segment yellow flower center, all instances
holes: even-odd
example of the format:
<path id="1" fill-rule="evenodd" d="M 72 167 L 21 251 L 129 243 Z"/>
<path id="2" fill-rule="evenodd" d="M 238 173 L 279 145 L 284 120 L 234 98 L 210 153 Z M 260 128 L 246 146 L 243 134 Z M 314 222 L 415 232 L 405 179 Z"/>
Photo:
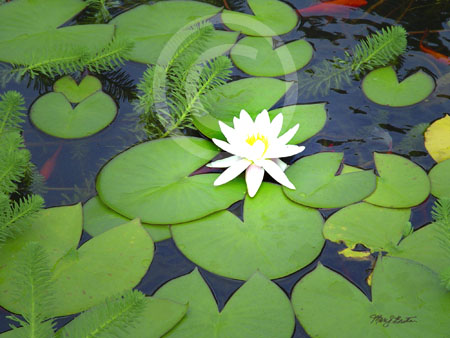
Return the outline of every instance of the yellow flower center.
<path id="1" fill-rule="evenodd" d="M 247 137 L 246 142 L 251 146 L 253 146 L 257 140 L 262 141 L 265 146 L 264 152 L 262 153 L 261 157 L 263 157 L 266 152 L 267 151 L 269 146 L 269 142 L 267 138 L 263 135 L 261 135 L 258 133 L 256 137 L 253 135 Z"/>

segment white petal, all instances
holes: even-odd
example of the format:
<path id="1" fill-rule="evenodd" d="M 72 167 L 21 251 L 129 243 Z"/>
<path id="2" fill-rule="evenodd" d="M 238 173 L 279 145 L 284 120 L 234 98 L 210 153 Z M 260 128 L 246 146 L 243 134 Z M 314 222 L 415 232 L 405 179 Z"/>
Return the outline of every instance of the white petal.
<path id="1" fill-rule="evenodd" d="M 284 114 L 280 113 L 272 120 L 271 125 L 271 132 L 273 137 L 278 137 L 279 134 L 282 128 L 283 122 L 283 115 Z"/>
<path id="2" fill-rule="evenodd" d="M 216 139 L 213 138 L 212 141 L 220 148 L 224 150 L 229 153 L 234 154 L 236 154 L 235 148 L 231 145 L 227 143 L 224 141 Z"/>
<path id="3" fill-rule="evenodd" d="M 215 161 L 208 164 L 205 166 L 212 168 L 225 168 L 229 167 L 242 158 L 238 156 L 230 156 L 230 157 Z"/>
<path id="4" fill-rule="evenodd" d="M 290 145 L 287 145 L 279 147 L 274 147 L 270 149 L 270 153 L 269 151 L 265 154 L 265 158 L 278 158 L 292 156 L 302 152 L 306 148 L 303 146 Z"/>
<path id="5" fill-rule="evenodd" d="M 242 160 L 237 161 L 231 166 L 227 169 L 215 180 L 214 185 L 216 186 L 221 185 L 230 181 L 236 177 L 240 174 L 251 165 L 251 162 L 245 159 L 240 159 Z"/>
<path id="6" fill-rule="evenodd" d="M 255 125 L 259 132 L 264 135 L 266 134 L 266 131 L 269 127 L 270 129 L 270 118 L 267 110 L 265 109 L 260 113 L 258 114 L 255 120 Z"/>
<path id="7" fill-rule="evenodd" d="M 257 140 L 254 144 L 246 149 L 248 151 L 247 152 L 245 157 L 252 161 L 255 161 L 262 158 L 263 155 L 266 148 L 265 144 L 261 140 Z"/>
<path id="8" fill-rule="evenodd" d="M 267 160 L 263 162 L 263 166 L 264 170 L 266 170 L 268 174 L 274 178 L 277 182 L 291 189 L 295 189 L 295 187 L 289 180 L 283 171 L 275 162 L 270 160 Z"/>
<path id="9" fill-rule="evenodd" d="M 247 168 L 245 176 L 247 187 L 248 193 L 250 197 L 254 197 L 260 186 L 262 182 L 264 175 L 264 169 L 261 167 L 255 165 L 251 165 Z"/>
<path id="10" fill-rule="evenodd" d="M 298 130 L 299 128 L 299 124 L 296 124 L 295 126 L 290 129 L 284 134 L 278 138 L 278 142 L 279 142 L 283 144 L 287 144 L 294 136 Z"/>
<path id="11" fill-rule="evenodd" d="M 247 130 L 253 129 L 253 121 L 250 115 L 243 109 L 242 109 L 240 113 L 240 122 L 239 120 L 240 129 Z"/>
<path id="12" fill-rule="evenodd" d="M 221 131 L 226 138 L 228 142 L 228 143 L 232 144 L 235 143 L 236 139 L 236 134 L 235 130 L 226 124 L 221 121 L 219 121 L 219 126 L 221 130 Z"/>
<path id="13" fill-rule="evenodd" d="M 277 164 L 283 171 L 283 172 L 287 169 L 288 165 L 286 163 L 281 160 L 277 158 L 271 160 L 275 162 L 275 164 Z"/>

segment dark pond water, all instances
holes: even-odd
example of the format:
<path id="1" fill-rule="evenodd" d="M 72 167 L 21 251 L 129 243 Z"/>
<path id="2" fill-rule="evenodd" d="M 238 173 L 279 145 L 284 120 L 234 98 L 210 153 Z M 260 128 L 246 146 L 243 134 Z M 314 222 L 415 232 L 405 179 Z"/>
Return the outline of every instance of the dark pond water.
<path id="1" fill-rule="evenodd" d="M 344 56 L 344 51 L 351 49 L 361 38 L 388 25 L 402 25 L 408 32 L 408 50 L 400 59 L 397 71 L 401 79 L 420 68 L 434 77 L 438 85 L 433 94 L 426 100 L 414 106 L 401 108 L 384 108 L 368 101 L 362 93 L 361 82 L 355 80 L 349 85 L 333 90 L 326 96 L 310 96 L 293 86 L 286 97 L 277 103 L 278 107 L 298 103 L 327 102 L 328 121 L 323 130 L 303 144 L 307 148 L 300 156 L 326 151 L 345 152 L 346 163 L 364 168 L 373 168 L 373 152 L 393 152 L 407 157 L 428 171 L 435 163 L 424 149 L 422 135 L 412 137 L 409 130 L 422 123 L 430 123 L 449 112 L 450 86 L 449 67 L 419 49 L 419 42 L 427 29 L 426 43 L 428 47 L 445 55 L 450 55 L 449 1 L 412 0 L 369 0 L 367 5 L 351 11 L 348 16 L 325 15 L 302 18 L 294 30 L 280 38 L 285 42 L 305 38 L 314 45 L 315 55 L 310 64 L 296 74 L 287 75 L 284 79 L 297 81 L 300 73 L 324 59 Z M 24 136 L 27 148 L 32 152 L 32 160 L 39 169 L 61 144 L 63 146 L 54 170 L 44 186 L 35 189 L 45 197 L 47 207 L 86 201 L 95 194 L 95 177 L 99 170 L 110 158 L 139 141 L 142 134 L 135 131 L 136 117 L 130 102 L 133 98 L 134 86 L 145 69 L 145 65 L 129 62 L 119 72 L 103 74 L 101 78 L 106 92 L 113 96 L 120 108 L 118 116 L 110 126 L 96 135 L 80 140 L 62 140 L 45 135 L 36 129 L 28 122 L 24 125 Z M 370 290 L 365 281 L 371 269 L 372 260 L 359 262 L 346 259 L 336 253 L 344 247 L 327 241 L 321 255 L 307 267 L 289 276 L 274 281 L 289 295 L 299 279 L 314 268 L 319 262 L 344 275 L 353 282 L 370 298 Z M 191 271 L 195 266 L 178 251 L 171 239 L 156 244 L 156 254 L 148 272 L 136 288 L 150 296 L 165 282 Z M 228 279 L 200 270 L 211 288 L 221 309 L 229 298 L 242 282 Z M 25 80 L 19 84 L 11 82 L 2 91 L 10 89 L 17 90 L 23 94 L 28 108 L 40 95 L 50 90 L 51 84 L 42 79 L 29 82 Z M 416 229 L 430 222 L 430 210 L 434 200 L 432 196 L 422 204 L 412 209 L 412 224 Z M 244 0 L 227 0 L 233 10 L 250 12 Z M 303 8 L 317 2 L 306 0 L 284 0 L 295 8 Z M 0 310 L 0 333 L 8 329 L 7 312 Z M 293 337 L 308 337 L 298 322 Z M 247 77 L 241 71 L 234 69 L 233 79 Z M 120 11 L 140 3 L 127 1 Z M 325 218 L 336 210 L 320 210 Z M 222 7 L 221 0 L 206 1 Z M 90 236 L 84 233 L 83 240 L 87 240 Z M 60 325 L 70 318 L 62 318 Z M 224 28 L 218 23 L 216 28 Z"/>

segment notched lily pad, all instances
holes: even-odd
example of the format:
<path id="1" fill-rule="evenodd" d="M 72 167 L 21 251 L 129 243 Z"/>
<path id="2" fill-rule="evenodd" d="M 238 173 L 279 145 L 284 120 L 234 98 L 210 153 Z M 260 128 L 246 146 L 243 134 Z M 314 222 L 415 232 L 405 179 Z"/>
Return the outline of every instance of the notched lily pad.
<path id="1" fill-rule="evenodd" d="M 366 203 L 358 203 L 346 207 L 338 211 L 329 217 L 325 223 L 323 233 L 326 239 L 336 242 L 344 242 L 349 248 L 353 248 L 358 244 L 362 244 L 373 252 L 386 251 L 390 252 L 395 251 L 397 246 L 403 235 L 411 230 L 411 226 L 408 221 L 410 217 L 410 209 L 391 209 L 380 207 Z"/>
<path id="2" fill-rule="evenodd" d="M 79 103 L 94 93 L 102 89 L 102 85 L 100 81 L 96 77 L 89 75 L 85 76 L 78 85 L 71 76 L 67 75 L 59 79 L 55 82 L 53 86 L 54 92 L 59 92 L 65 95 L 69 102 L 74 103 Z"/>
<path id="3" fill-rule="evenodd" d="M 434 79 L 431 76 L 420 70 L 405 79 L 399 83 L 394 69 L 390 66 L 371 71 L 364 79 L 362 85 L 363 91 L 369 100 L 381 105 L 385 105 L 395 107 L 400 107 L 412 105 L 420 102 L 429 96 L 433 92 L 435 85 Z"/>
<path id="4" fill-rule="evenodd" d="M 229 211 L 223 211 L 192 222 L 172 226 L 171 230 L 175 243 L 185 256 L 200 266 L 219 275 L 231 278 L 245 280 L 251 276 L 255 271 L 259 271 L 271 279 L 282 277 L 294 272 L 309 264 L 319 255 L 324 243 L 322 232 L 323 220 L 318 211 L 295 204 L 285 197 L 280 186 L 268 183 L 263 183 L 257 195 L 253 198 L 246 197 L 244 205 L 244 222 Z"/>
<path id="5" fill-rule="evenodd" d="M 246 188 L 244 181 L 240 178 L 222 186 L 216 187 L 212 184 L 219 175 L 215 174 L 207 174 L 188 176 L 193 172 L 208 162 L 220 152 L 210 141 L 193 137 L 173 137 L 143 143 L 133 147 L 115 157 L 103 167 L 97 178 L 97 190 L 100 198 L 105 205 L 122 215 L 129 218 L 140 218 L 143 222 L 151 224 L 169 224 L 186 222 L 203 217 L 217 211 L 225 209 L 235 202 L 243 198 Z"/>
<path id="6" fill-rule="evenodd" d="M 287 338 L 292 336 L 295 323 L 292 308 L 287 297 L 281 289 L 261 274 L 256 273 L 232 295 L 221 312 L 218 311 L 214 296 L 197 269 L 189 274 L 175 279 L 162 286 L 155 294 L 156 297 L 174 300 L 180 303 L 189 303 L 189 308 L 187 314 L 176 327 L 167 333 L 166 337 L 177 337 L 184 338 L 188 337 L 207 338 L 216 337 L 220 338 L 239 337 L 268 337 Z"/>
<path id="7" fill-rule="evenodd" d="M 450 294 L 440 284 L 438 276 L 426 267 L 413 261 L 396 258 L 385 257 L 377 261 L 373 275 L 372 284 L 372 302 L 361 291 L 346 279 L 337 273 L 319 264 L 317 268 L 301 279 L 294 289 L 292 295 L 292 302 L 297 318 L 310 336 L 327 338 L 336 336 L 336 328 L 339 328 L 339 336 L 346 337 L 358 337 L 362 335 L 372 337 L 445 337 L 450 330 L 450 323 L 447 318 L 450 311 Z"/>
<path id="8" fill-rule="evenodd" d="M 34 125 L 43 132 L 53 136 L 67 139 L 76 138 L 81 138 L 93 135 L 108 126 L 114 119 L 117 113 L 117 107 L 114 101 L 110 96 L 103 92 L 96 92 L 85 99 L 74 108 L 71 105 L 65 96 L 60 93 L 51 92 L 44 95 L 34 102 L 30 110 L 30 118 Z"/>
<path id="9" fill-rule="evenodd" d="M 446 116 L 432 123 L 427 129 L 424 134 L 425 140 L 425 146 L 431 157 L 438 163 L 448 159 L 450 159 L 450 116 L 447 114 Z"/>
<path id="10" fill-rule="evenodd" d="M 343 158 L 343 153 L 335 153 L 325 152 L 301 158 L 286 170 L 286 174 L 297 189 L 282 188 L 287 197 L 300 204 L 317 208 L 336 208 L 345 206 L 360 201 L 369 195 L 375 190 L 376 180 L 374 173 L 370 170 L 366 171 L 359 171 L 336 175 L 341 165 Z"/>
<path id="11" fill-rule="evenodd" d="M 83 229 L 94 237 L 99 235 L 104 232 L 117 226 L 126 223 L 130 221 L 130 219 L 126 218 L 109 208 L 102 202 L 98 196 L 96 196 L 87 201 L 83 206 Z M 155 242 L 161 241 L 171 237 L 170 231 L 168 225 L 154 225 L 143 223 L 142 226 L 150 235 Z"/>
<path id="12" fill-rule="evenodd" d="M 376 189 L 365 201 L 379 206 L 391 208 L 408 208 L 422 203 L 428 196 L 430 192 L 430 182 L 426 173 L 423 169 L 411 161 L 398 155 L 390 154 L 374 153 L 374 159 L 377 171 L 378 172 Z"/>
<path id="13" fill-rule="evenodd" d="M 433 167 L 429 173 L 429 178 L 431 182 L 431 192 L 435 197 L 442 198 L 450 198 L 450 158 L 440 163 Z"/>
<path id="14" fill-rule="evenodd" d="M 313 47 L 305 40 L 297 40 L 278 47 L 274 49 L 274 42 L 272 38 L 260 37 L 245 37 L 238 42 L 233 48 L 230 53 L 232 59 L 236 66 L 246 73 L 255 76 L 261 76 L 276 77 L 292 73 L 304 67 L 311 59 L 313 55 Z"/>
<path id="15" fill-rule="evenodd" d="M 275 0 L 247 0 L 248 4 L 254 15 L 247 14 L 228 10 L 224 10 L 222 14 L 222 21 L 226 26 L 235 31 L 239 31 L 247 35 L 254 36 L 273 36 L 285 34 L 292 30 L 296 25 L 298 21 L 298 16 L 294 9 L 281 1 Z"/>

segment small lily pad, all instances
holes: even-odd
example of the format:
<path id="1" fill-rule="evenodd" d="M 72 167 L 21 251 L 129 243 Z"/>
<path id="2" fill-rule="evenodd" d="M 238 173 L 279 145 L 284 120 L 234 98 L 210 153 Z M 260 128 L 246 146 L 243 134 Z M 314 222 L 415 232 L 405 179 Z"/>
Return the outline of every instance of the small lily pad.
<path id="1" fill-rule="evenodd" d="M 253 198 L 245 197 L 243 222 L 229 211 L 223 211 L 192 222 L 171 226 L 172 234 L 177 247 L 193 262 L 206 269 L 219 275 L 231 278 L 245 280 L 249 278 L 255 271 L 259 271 L 271 279 L 282 277 L 294 272 L 309 264 L 319 255 L 324 243 L 322 235 L 323 220 L 318 211 L 295 204 L 285 197 L 280 186 L 268 183 L 263 183 L 257 195 Z"/>
<path id="2" fill-rule="evenodd" d="M 44 95 L 34 102 L 30 110 L 30 117 L 33 123 L 37 128 L 46 133 L 53 136 L 67 139 L 74 138 L 83 138 L 95 134 L 109 125 L 114 119 L 117 113 L 117 107 L 113 99 L 105 93 L 101 92 L 97 92 L 84 100 L 73 108 L 67 99 L 63 94 L 52 92 Z"/>
<path id="3" fill-rule="evenodd" d="M 440 284 L 438 276 L 426 267 L 413 261 L 397 258 L 384 257 L 377 261 L 373 275 L 372 284 L 372 302 L 368 299 L 356 286 L 337 273 L 319 264 L 317 268 L 300 280 L 293 290 L 292 299 L 294 310 L 301 324 L 311 337 L 336 337 L 336 328 L 339 328 L 339 337 L 359 337 L 363 335 L 376 338 L 395 337 L 446 337 L 450 331 L 450 322 L 447 317 L 450 312 L 450 294 Z"/>
<path id="4" fill-rule="evenodd" d="M 432 123 L 425 132 L 424 136 L 425 138 L 425 146 L 431 157 L 438 163 L 448 159 L 450 159 L 450 116 L 446 114 L 446 116 Z"/>
<path id="5" fill-rule="evenodd" d="M 346 207 L 331 215 L 327 220 L 324 226 L 323 233 L 325 238 L 334 242 L 344 242 L 346 246 L 353 249 L 358 244 L 362 244 L 373 252 L 385 251 L 390 252 L 395 250 L 403 235 L 411 229 L 409 222 L 410 214 L 410 209 L 391 209 L 380 207 L 366 203 L 358 203 Z"/>
<path id="6" fill-rule="evenodd" d="M 78 84 L 75 81 L 71 76 L 68 75 L 61 78 L 55 82 L 53 88 L 55 92 L 59 92 L 65 95 L 69 102 L 74 103 L 79 103 L 94 93 L 102 89 L 102 85 L 100 81 L 96 77 L 89 75 L 85 76 L 78 86 Z"/>
<path id="7" fill-rule="evenodd" d="M 219 338 L 242 337 L 267 337 L 288 338 L 292 336 L 295 326 L 293 311 L 288 299 L 282 290 L 275 284 L 259 273 L 255 273 L 251 278 L 232 295 L 221 312 L 219 312 L 213 294 L 196 268 L 195 270 L 189 274 L 175 279 L 162 286 L 154 295 L 160 298 L 169 299 L 181 303 L 189 303 L 189 308 L 187 314 L 175 328 L 168 332 L 165 336 L 172 338 L 177 337 L 184 338 L 188 337 L 205 338 L 215 337 Z"/>
<path id="8" fill-rule="evenodd" d="M 83 311 L 99 303 L 108 297 L 115 295 L 124 290 L 136 286 L 147 271 L 153 258 L 154 246 L 153 241 L 143 228 L 138 219 L 116 227 L 90 240 L 77 249 L 73 248 L 66 253 L 57 263 L 53 269 L 53 275 L 56 301 L 54 309 L 54 316 L 67 315 Z"/>
<path id="9" fill-rule="evenodd" d="M 369 100 L 381 105 L 396 107 L 400 107 L 412 105 L 420 102 L 429 96 L 435 88 L 435 82 L 431 76 L 420 70 L 399 83 L 394 69 L 390 66 L 371 71 L 363 80 L 362 87 L 363 91 Z"/>
<path id="10" fill-rule="evenodd" d="M 442 198 L 450 198 L 450 158 L 440 163 L 433 167 L 429 173 L 429 178 L 431 182 L 431 192 L 435 197 Z"/>
<path id="11" fill-rule="evenodd" d="M 96 195 L 83 205 L 83 210 L 84 230 L 94 237 L 99 235 L 104 232 L 117 226 L 126 223 L 131 220 L 122 216 L 106 206 Z M 161 241 L 171 237 L 170 231 L 168 225 L 152 225 L 144 223 L 141 225 L 150 235 L 155 242 Z"/>
<path id="12" fill-rule="evenodd" d="M 234 180 L 226 185 L 215 187 L 213 183 L 219 174 L 207 174 L 188 176 L 193 172 L 208 162 L 220 152 L 210 141 L 193 137 L 173 137 L 143 143 L 133 147 L 120 154 L 105 165 L 100 172 L 97 178 L 97 191 L 103 203 L 123 216 L 130 218 L 140 218 L 143 222 L 151 224 L 169 224 L 186 222 L 203 217 L 217 211 L 225 209 L 245 196 L 246 186 L 242 179 Z"/>
<path id="13" fill-rule="evenodd" d="M 343 153 L 338 153 L 324 152 L 302 158 L 296 162 L 286 170 L 286 174 L 297 189 L 294 190 L 283 188 L 285 195 L 295 202 L 308 206 L 318 208 L 336 208 L 345 206 L 360 201 L 369 195 L 375 190 L 376 180 L 374 173 L 370 171 L 353 172 L 336 175 L 341 165 L 343 158 Z"/>
<path id="14" fill-rule="evenodd" d="M 313 47 L 305 40 L 297 40 L 278 47 L 274 49 L 274 41 L 269 37 L 245 37 L 238 42 L 233 48 L 230 53 L 231 58 L 236 66 L 246 73 L 255 76 L 261 76 L 276 77 L 292 73 L 304 67 L 311 59 L 313 55 Z"/>
<path id="15" fill-rule="evenodd" d="M 254 15 L 247 14 L 228 10 L 224 10 L 222 14 L 222 20 L 224 24 L 232 30 L 241 32 L 247 35 L 254 36 L 273 36 L 285 34 L 292 30 L 297 24 L 298 20 L 298 16 L 294 9 L 282 1 L 274 0 L 247 0 L 248 4 Z"/>
<path id="16" fill-rule="evenodd" d="M 430 182 L 425 171 L 417 165 L 411 161 L 398 155 L 390 154 L 374 153 L 374 159 L 376 167 L 378 173 L 376 189 L 365 201 L 379 206 L 391 208 L 408 208 L 422 203 L 428 196 L 430 192 Z"/>

